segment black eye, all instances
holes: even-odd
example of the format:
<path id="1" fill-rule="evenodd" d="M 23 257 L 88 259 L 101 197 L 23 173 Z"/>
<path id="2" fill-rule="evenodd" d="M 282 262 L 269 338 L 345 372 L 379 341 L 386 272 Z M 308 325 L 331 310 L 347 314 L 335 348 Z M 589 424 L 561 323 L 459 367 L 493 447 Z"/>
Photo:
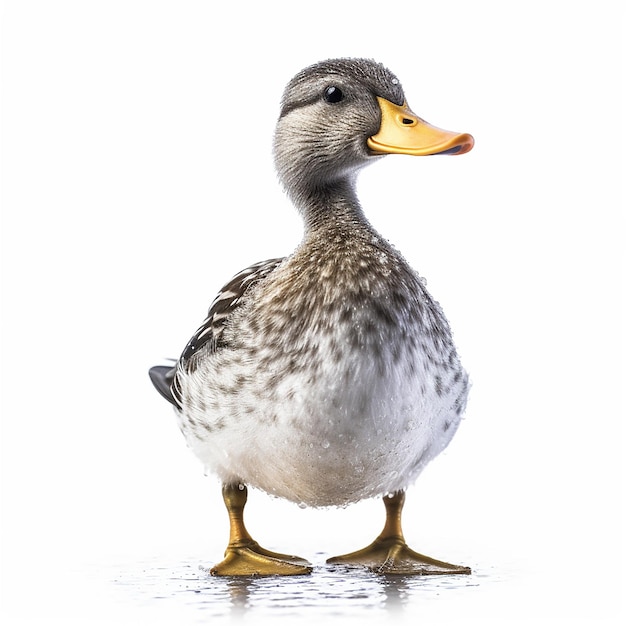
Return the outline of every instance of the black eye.
<path id="1" fill-rule="evenodd" d="M 337 103 L 341 101 L 344 96 L 342 91 L 337 87 L 331 86 L 325 89 L 324 98 L 327 102 L 332 103 Z"/>

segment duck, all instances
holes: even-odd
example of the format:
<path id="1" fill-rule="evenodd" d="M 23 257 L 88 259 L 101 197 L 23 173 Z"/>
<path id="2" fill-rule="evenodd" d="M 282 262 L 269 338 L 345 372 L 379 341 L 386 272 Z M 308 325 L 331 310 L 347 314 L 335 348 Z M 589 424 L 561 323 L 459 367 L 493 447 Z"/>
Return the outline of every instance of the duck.
<path id="1" fill-rule="evenodd" d="M 330 565 L 365 568 L 377 573 L 410 575 L 469 574 L 472 569 L 422 555 L 408 547 L 402 531 L 402 511 L 407 491 L 427 464 L 446 448 L 458 428 L 466 406 L 469 382 L 454 345 L 450 327 L 440 305 L 427 291 L 424 280 L 366 218 L 356 193 L 357 174 L 366 166 L 389 155 L 460 155 L 471 151 L 475 141 L 470 134 L 447 131 L 429 124 L 410 110 L 399 79 L 380 62 L 361 58 L 338 58 L 318 62 L 297 73 L 286 85 L 274 134 L 273 155 L 279 180 L 303 222 L 303 238 L 290 255 L 252 264 L 227 282 L 212 302 L 207 315 L 174 364 L 153 366 L 148 373 L 157 391 L 174 407 L 177 421 L 189 448 L 222 484 L 222 493 L 231 528 L 224 559 L 209 570 L 215 576 L 273 576 L 309 574 L 314 568 L 306 558 L 266 550 L 250 535 L 243 520 L 249 487 L 307 507 L 343 507 L 369 498 L 383 498 L 385 520 L 382 532 L 368 547 L 327 559 Z"/>

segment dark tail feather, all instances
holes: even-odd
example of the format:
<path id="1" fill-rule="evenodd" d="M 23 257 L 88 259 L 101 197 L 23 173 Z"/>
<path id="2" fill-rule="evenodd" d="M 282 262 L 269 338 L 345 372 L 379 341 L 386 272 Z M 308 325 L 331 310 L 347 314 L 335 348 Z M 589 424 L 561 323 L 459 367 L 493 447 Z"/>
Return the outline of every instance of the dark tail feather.
<path id="1" fill-rule="evenodd" d="M 150 378 L 154 386 L 161 395 L 169 402 L 176 407 L 179 407 L 179 404 L 175 398 L 172 391 L 172 385 L 176 371 L 176 367 L 172 367 L 165 365 L 150 367 L 149 374 Z"/>

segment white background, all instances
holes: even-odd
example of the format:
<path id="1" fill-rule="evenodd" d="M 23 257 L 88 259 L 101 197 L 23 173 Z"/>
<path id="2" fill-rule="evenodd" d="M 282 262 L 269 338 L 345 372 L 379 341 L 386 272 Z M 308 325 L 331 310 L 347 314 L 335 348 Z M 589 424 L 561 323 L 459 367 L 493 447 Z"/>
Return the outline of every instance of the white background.
<path id="1" fill-rule="evenodd" d="M 68 623 L 96 609 L 77 595 L 67 607 L 68 588 L 86 567 L 138 560 L 148 555 L 195 555 L 207 565 L 220 558 L 228 533 L 219 487 L 187 450 L 168 406 L 153 390 L 146 374 L 149 366 L 177 356 L 202 319 L 216 291 L 231 275 L 252 262 L 289 253 L 301 238 L 301 223 L 276 183 L 271 156 L 272 133 L 284 84 L 303 66 L 333 56 L 369 56 L 386 63 L 400 78 L 413 111 L 438 126 L 474 134 L 475 150 L 461 158 L 390 157 L 361 173 L 359 194 L 371 222 L 405 254 L 446 310 L 473 385 L 467 416 L 454 442 L 409 491 L 404 530 L 412 546 L 433 556 L 514 571 L 521 582 L 500 597 L 496 590 L 481 614 L 503 624 L 512 613 L 524 623 L 618 623 L 622 611 L 623 393 L 623 173 L 623 22 L 618 1 L 338 2 L 209 2 L 125 1 L 4 2 L 2 13 L 3 391 L 2 463 L 4 612 L 10 623 Z M 312 553 L 352 550 L 373 539 L 383 522 L 382 504 L 368 501 L 345 510 L 309 511 L 252 492 L 247 514 L 250 530 L 268 547 Z M 96 606 L 103 623 L 111 607 Z"/>

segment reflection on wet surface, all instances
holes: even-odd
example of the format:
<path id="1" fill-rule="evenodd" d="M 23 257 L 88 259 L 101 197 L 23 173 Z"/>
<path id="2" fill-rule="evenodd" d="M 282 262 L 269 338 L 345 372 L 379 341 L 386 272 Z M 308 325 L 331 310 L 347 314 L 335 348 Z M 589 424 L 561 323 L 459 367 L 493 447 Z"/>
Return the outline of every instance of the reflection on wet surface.
<path id="1" fill-rule="evenodd" d="M 115 586 L 122 591 L 126 590 L 135 603 L 152 605 L 162 603 L 163 608 L 194 607 L 194 623 L 208 623 L 220 618 L 269 619 L 306 616 L 310 618 L 338 617 L 359 620 L 384 617 L 418 609 L 424 602 L 435 601 L 445 592 L 466 593 L 494 577 L 490 573 L 478 570 L 468 576 L 438 576 L 416 577 L 378 575 L 362 569 L 325 564 L 326 555 L 318 554 L 314 560 L 314 572 L 309 576 L 277 577 L 223 578 L 210 576 L 207 570 L 201 567 L 196 559 L 168 566 L 157 562 L 136 565 L 136 570 L 126 568 L 115 577 Z"/>

